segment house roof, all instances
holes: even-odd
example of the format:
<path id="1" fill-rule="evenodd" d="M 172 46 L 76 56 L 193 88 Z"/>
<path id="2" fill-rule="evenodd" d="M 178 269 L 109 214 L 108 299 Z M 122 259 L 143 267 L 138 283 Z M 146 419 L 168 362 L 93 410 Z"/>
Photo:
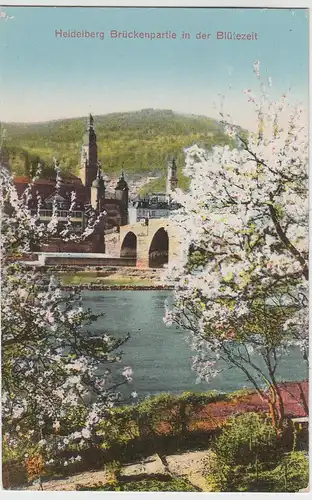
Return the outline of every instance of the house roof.
<path id="1" fill-rule="evenodd" d="M 64 184 L 70 184 L 79 185 L 83 186 L 81 179 L 76 176 L 72 175 L 68 175 L 65 177 L 61 177 L 61 183 Z M 34 183 L 34 184 L 39 185 L 55 185 L 56 183 L 56 178 L 50 178 L 43 178 L 37 179 Z M 25 176 L 14 176 L 14 183 L 15 185 L 20 184 L 29 184 L 31 181 L 30 177 L 23 175 Z"/>
<path id="2" fill-rule="evenodd" d="M 76 194 L 77 201 L 84 203 L 90 199 L 90 188 L 84 186 L 79 178 L 75 176 L 62 177 L 61 183 L 58 190 L 58 194 L 65 199 L 70 199 L 71 193 L 73 190 Z M 44 201 L 55 194 L 56 190 L 56 179 L 47 178 L 49 179 L 39 179 L 34 182 L 31 188 L 31 193 L 34 198 L 39 194 Z M 30 178 L 26 176 L 16 176 L 13 180 L 19 197 L 22 196 L 30 182 Z"/>

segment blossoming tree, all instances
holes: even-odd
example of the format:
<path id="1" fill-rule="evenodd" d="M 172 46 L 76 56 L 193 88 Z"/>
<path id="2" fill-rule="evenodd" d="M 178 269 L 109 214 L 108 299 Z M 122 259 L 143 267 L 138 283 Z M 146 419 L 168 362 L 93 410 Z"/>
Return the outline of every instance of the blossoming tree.
<path id="1" fill-rule="evenodd" d="M 27 197 L 32 185 L 19 200 L 10 172 L 1 168 L 2 221 L 1 234 L 1 270 L 2 288 L 1 292 L 2 322 L 2 417 L 4 440 L 4 452 L 16 449 L 26 451 L 28 455 L 39 453 L 47 465 L 58 461 L 64 465 L 81 459 L 81 451 L 95 444 L 98 438 L 96 431 L 97 424 L 119 397 L 118 386 L 131 379 L 131 367 L 124 367 L 117 378 L 111 376 L 110 364 L 121 360 L 118 349 L 125 340 L 115 340 L 104 333 L 94 335 L 90 326 L 99 316 L 83 308 L 80 294 L 62 292 L 55 277 L 44 275 L 40 270 L 19 262 L 19 256 L 30 249 L 33 243 L 40 243 L 43 239 L 57 231 L 57 209 L 53 209 L 53 217 L 47 226 L 39 221 L 40 202 L 37 216 L 31 216 L 27 206 Z M 70 219 L 63 232 L 63 237 L 78 238 L 70 232 Z M 95 217 L 81 237 L 90 235 L 96 223 Z M 60 183 L 60 175 L 57 169 L 57 178 Z"/>
<path id="2" fill-rule="evenodd" d="M 174 198 L 182 207 L 173 217 L 172 222 L 179 227 L 183 257 L 169 266 L 168 279 L 174 283 L 174 306 L 167 311 L 165 321 L 177 324 L 189 330 L 193 348 L 198 351 L 193 364 L 201 377 L 208 379 L 219 372 L 220 362 L 241 370 L 263 398 L 269 393 L 269 402 L 274 423 L 279 426 L 284 416 L 283 401 L 277 381 L 277 368 L 281 356 L 285 356 L 294 345 L 299 346 L 306 361 L 308 354 L 308 300 L 307 296 L 308 272 L 308 145 L 307 124 L 300 107 L 291 107 L 284 94 L 280 102 L 271 102 L 266 86 L 261 82 L 258 61 L 253 68 L 260 83 L 260 97 L 254 96 L 250 90 L 245 91 L 248 100 L 254 107 L 258 125 L 256 133 L 246 133 L 227 116 L 222 115 L 226 131 L 236 140 L 237 148 L 215 146 L 210 153 L 194 145 L 186 150 L 185 174 L 192 180 L 187 194 L 178 190 Z"/>

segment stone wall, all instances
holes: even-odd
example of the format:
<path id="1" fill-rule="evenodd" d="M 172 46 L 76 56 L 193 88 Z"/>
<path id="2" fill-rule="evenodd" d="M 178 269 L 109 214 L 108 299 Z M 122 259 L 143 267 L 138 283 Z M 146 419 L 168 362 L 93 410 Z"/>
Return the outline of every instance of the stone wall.
<path id="1" fill-rule="evenodd" d="M 111 257 L 115 257 L 116 258 L 120 257 L 120 237 L 119 233 L 115 232 L 114 233 L 108 234 L 105 235 L 105 253 Z"/>
<path id="2" fill-rule="evenodd" d="M 92 252 L 92 239 L 78 243 L 69 241 L 67 243 L 60 238 L 52 238 L 46 245 L 42 245 L 41 252 L 53 252 L 76 253 L 80 253 L 84 252 L 87 253 Z"/>
<path id="3" fill-rule="evenodd" d="M 86 258 L 80 257 L 75 258 L 53 256 L 53 257 L 46 256 L 45 261 L 45 266 L 78 266 L 85 267 L 92 266 L 105 267 L 109 266 L 128 267 L 135 267 L 136 263 L 135 259 L 128 258 L 124 258 L 102 257 Z"/>

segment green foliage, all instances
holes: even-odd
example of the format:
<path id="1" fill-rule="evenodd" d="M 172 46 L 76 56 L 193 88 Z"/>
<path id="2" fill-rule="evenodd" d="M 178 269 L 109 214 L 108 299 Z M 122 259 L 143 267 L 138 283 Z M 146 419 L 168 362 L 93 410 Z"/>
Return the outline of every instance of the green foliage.
<path id="1" fill-rule="evenodd" d="M 2 463 L 8 463 L 14 461 L 23 462 L 26 454 L 32 454 L 36 448 L 31 442 L 30 438 L 30 434 L 20 433 L 19 440 L 19 445 L 13 448 L 8 442 L 8 438 L 5 434 L 2 443 Z"/>
<path id="2" fill-rule="evenodd" d="M 121 463 L 118 461 L 112 461 L 105 466 L 105 470 L 109 477 L 111 481 L 117 481 L 120 475 L 121 467 Z"/>
<path id="3" fill-rule="evenodd" d="M 261 414 L 247 413 L 230 420 L 214 443 L 208 465 L 207 483 L 210 491 L 298 491 L 306 486 L 308 482 L 308 458 L 301 452 L 285 453 L 285 447 L 282 439 L 277 434 L 271 423 Z"/>
<path id="4" fill-rule="evenodd" d="M 103 419 L 99 426 L 99 432 L 103 437 L 102 448 L 109 448 L 116 444 L 125 444 L 133 439 L 147 440 L 153 437 L 167 434 L 176 435 L 187 434 L 193 417 L 199 410 L 209 403 L 228 399 L 229 396 L 213 391 L 209 393 L 198 393 L 186 392 L 179 396 L 163 393 L 157 396 L 147 397 L 137 405 L 127 406 L 111 409 L 106 419 Z"/>
<path id="5" fill-rule="evenodd" d="M 209 457 L 209 461 L 207 465 L 206 481 L 207 485 L 209 491 L 214 492 L 231 491 L 227 489 L 229 481 L 228 480 L 228 476 L 230 472 L 231 467 L 221 462 L 215 452 L 210 452 Z"/>
<path id="6" fill-rule="evenodd" d="M 153 193 L 161 192 L 159 193 L 165 192 L 166 186 L 166 178 L 165 171 L 162 171 L 162 176 L 156 179 L 151 180 L 140 189 L 140 195 L 143 196 Z"/>
<path id="7" fill-rule="evenodd" d="M 99 484 L 89 487 L 85 487 L 78 485 L 76 486 L 76 490 L 83 491 L 91 491 L 89 490 L 98 491 L 138 491 L 145 492 L 149 491 L 170 492 L 176 491 L 181 492 L 195 492 L 199 490 L 193 486 L 190 482 L 185 479 L 179 478 L 174 478 L 167 481 L 162 481 L 154 479 L 149 479 L 138 481 L 134 481 L 126 483 L 110 482 L 103 484 Z"/>
<path id="8" fill-rule="evenodd" d="M 253 389 L 247 388 L 243 388 L 228 394 L 227 395 L 228 399 L 232 401 L 233 402 L 238 401 L 243 398 L 245 398 L 249 396 L 254 393 Z"/>
<path id="9" fill-rule="evenodd" d="M 309 463 L 308 456 L 303 453 L 305 452 L 293 452 L 288 455 L 286 455 L 274 471 L 275 487 L 274 491 L 284 491 L 295 492 L 307 487 L 309 480 Z"/>
<path id="10" fill-rule="evenodd" d="M 97 447 L 79 451 L 82 461 L 77 464 L 70 464 L 65 468 L 65 472 L 73 472 L 85 468 L 96 467 L 108 461 L 110 465 L 106 468 L 110 475 L 118 478 L 120 463 L 115 460 L 130 461 L 135 457 L 150 451 L 150 445 L 159 451 L 163 449 L 165 435 L 170 439 L 174 437 L 173 450 L 179 449 L 181 436 L 185 437 L 188 444 L 192 430 L 190 426 L 196 414 L 202 407 L 211 402 L 231 399 L 231 395 L 221 394 L 214 391 L 208 393 L 198 393 L 186 392 L 178 396 L 164 393 L 159 395 L 146 398 L 138 404 L 107 409 L 106 414 L 99 424 L 96 430 L 97 440 Z M 18 446 L 12 448 L 5 434 L 3 442 L 3 462 L 11 469 L 17 466 L 22 468 L 26 457 L 32 457 L 37 451 L 37 445 L 33 445 L 32 440 L 33 431 L 24 431 L 21 424 L 18 439 Z M 82 408 L 77 408 L 60 421 L 60 427 L 56 434 L 61 436 L 73 432 L 82 426 L 85 419 L 85 413 Z M 59 474 L 64 472 L 64 467 L 60 465 L 60 457 L 61 453 L 58 449 L 54 449 L 49 457 L 54 459 L 54 463 L 48 467 L 49 474 Z M 66 453 L 64 451 L 64 460 L 78 451 L 77 445 L 73 443 L 68 445 Z M 52 422 L 46 422 L 43 431 L 43 438 L 57 431 L 52 428 Z"/>
<path id="11" fill-rule="evenodd" d="M 160 192 L 164 192 L 166 187 L 166 173 L 164 169 L 161 177 L 152 180 L 143 186 L 140 190 L 140 195 L 143 196 L 148 194 Z M 182 174 L 182 167 L 178 168 L 178 187 L 185 191 L 188 189 L 190 180 Z"/>
<path id="12" fill-rule="evenodd" d="M 307 487 L 309 479 L 309 464 L 308 457 L 302 452 L 293 452 L 288 455 L 283 456 L 275 468 L 267 470 L 258 470 L 258 472 L 252 470 L 252 472 L 238 471 L 239 472 L 237 480 L 237 491 L 253 491 L 276 492 L 298 492 L 299 490 Z"/>
<path id="13" fill-rule="evenodd" d="M 222 125 L 218 122 L 203 116 L 175 114 L 170 110 L 158 110 L 148 109 L 135 112 L 123 113 L 114 113 L 95 117 L 96 129 L 98 141 L 99 158 L 107 175 L 118 174 L 123 167 L 128 174 L 140 174 L 153 175 L 160 172 L 161 177 L 148 187 L 147 191 L 163 190 L 165 181 L 167 159 L 169 155 L 176 155 L 179 168 L 180 187 L 185 188 L 188 181 L 181 175 L 181 168 L 184 164 L 184 148 L 196 144 L 210 148 L 216 144 L 227 144 L 234 145 L 230 139 L 223 133 Z M 77 118 L 33 124 L 5 124 L 6 133 L 5 148 L 14 172 L 20 175 L 30 173 L 37 165 L 38 161 L 42 162 L 45 175 L 50 175 L 53 155 L 59 160 L 63 173 L 72 174 L 77 174 L 79 169 L 82 139 L 86 124 L 86 118 Z"/>
<path id="14" fill-rule="evenodd" d="M 200 248 L 190 247 L 189 252 L 188 263 L 188 267 L 190 271 L 196 270 L 198 268 L 203 267 L 208 263 L 209 259 L 209 255 L 207 251 L 203 249 Z"/>
<path id="15" fill-rule="evenodd" d="M 229 420 L 223 431 L 214 444 L 214 450 L 220 460 L 226 465 L 246 465 L 254 461 L 256 457 L 260 461 L 264 460 L 269 456 L 272 461 L 279 452 L 279 442 L 277 433 L 270 420 L 261 414 L 249 412 Z"/>

